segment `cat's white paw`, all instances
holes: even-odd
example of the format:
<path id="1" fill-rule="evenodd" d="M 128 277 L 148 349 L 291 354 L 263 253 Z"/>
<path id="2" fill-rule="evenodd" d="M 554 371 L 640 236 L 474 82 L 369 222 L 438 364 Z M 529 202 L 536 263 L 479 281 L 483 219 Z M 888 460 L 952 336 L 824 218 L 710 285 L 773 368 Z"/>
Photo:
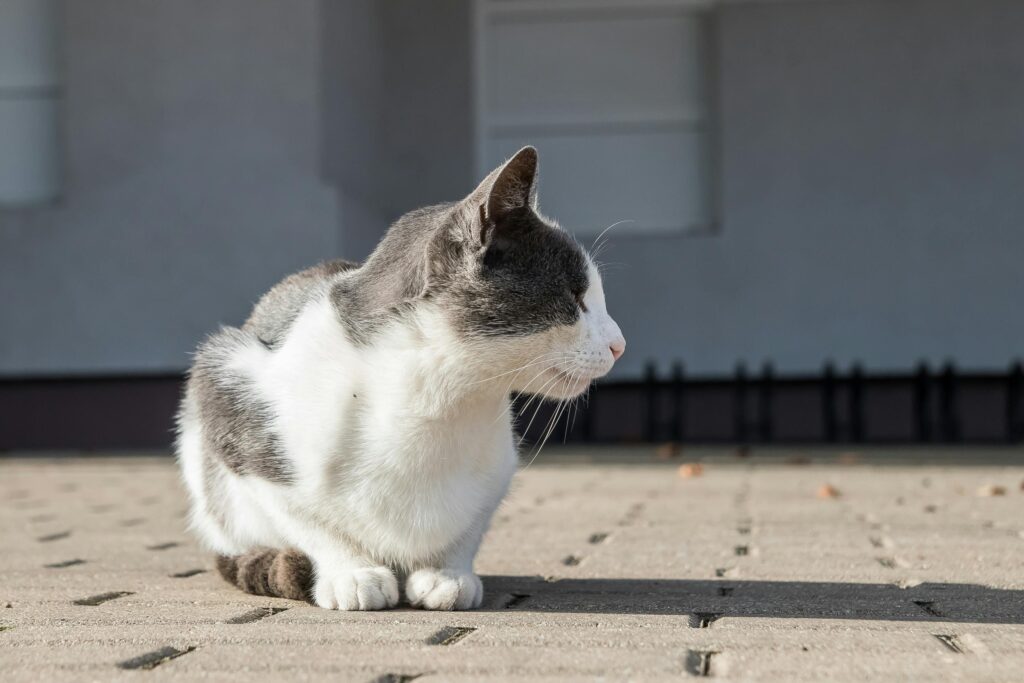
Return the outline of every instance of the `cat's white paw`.
<path id="1" fill-rule="evenodd" d="M 315 604 L 323 608 L 351 611 L 356 610 L 377 610 L 394 607 L 398 602 L 399 597 L 397 580 L 391 570 L 385 567 L 376 567 L 340 571 L 317 577 L 313 595 Z"/>
<path id="2" fill-rule="evenodd" d="M 480 578 L 472 573 L 446 569 L 425 568 L 418 570 L 408 577 L 406 584 L 406 597 L 413 606 L 435 610 L 472 609 L 480 606 L 483 598 L 483 588 Z"/>

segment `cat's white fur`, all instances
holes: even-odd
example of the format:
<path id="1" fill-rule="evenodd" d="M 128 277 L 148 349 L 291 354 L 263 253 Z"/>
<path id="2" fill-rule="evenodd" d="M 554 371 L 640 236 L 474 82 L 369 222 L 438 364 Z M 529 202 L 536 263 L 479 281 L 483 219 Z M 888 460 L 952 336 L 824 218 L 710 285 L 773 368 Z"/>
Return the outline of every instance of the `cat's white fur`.
<path id="1" fill-rule="evenodd" d="M 600 273 L 589 264 L 590 283 L 578 323 L 531 335 L 470 344 L 459 340 L 440 310 L 423 301 L 411 316 L 394 321 L 369 348 L 352 345 L 327 297 L 308 302 L 281 345 L 272 351 L 256 341 L 238 348 L 230 360 L 234 370 L 252 379 L 255 393 L 270 406 L 283 452 L 293 465 L 294 482 L 285 484 L 232 473 L 213 455 L 204 453 L 197 406 L 186 400 L 181 416 L 179 455 L 192 500 L 192 525 L 211 550 L 233 556 L 256 546 L 300 549 L 312 559 L 315 572 L 314 601 L 323 608 L 379 609 L 396 605 L 399 595 L 396 573 L 405 577 L 405 593 L 412 604 L 433 609 L 474 608 L 482 601 L 482 585 L 473 571 L 473 560 L 492 515 L 506 493 L 517 464 L 517 450 L 511 422 L 510 390 L 571 399 L 609 370 L 626 342 L 606 309 Z M 220 515 L 211 514 L 207 497 L 215 496 Z"/>

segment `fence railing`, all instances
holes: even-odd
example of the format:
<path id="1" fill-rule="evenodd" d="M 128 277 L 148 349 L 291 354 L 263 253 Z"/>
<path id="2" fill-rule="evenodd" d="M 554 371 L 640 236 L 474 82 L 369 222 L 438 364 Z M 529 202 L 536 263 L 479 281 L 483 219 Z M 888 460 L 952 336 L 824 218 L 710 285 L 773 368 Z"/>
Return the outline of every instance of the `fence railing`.
<path id="1" fill-rule="evenodd" d="M 574 443 L 628 442 L 731 443 L 1019 443 L 1024 441 L 1024 367 L 1017 361 L 1004 373 L 963 373 L 952 362 L 935 369 L 923 362 L 906 373 L 869 373 L 857 362 L 844 371 L 827 362 L 817 375 L 778 375 L 770 362 L 753 372 L 741 361 L 729 377 L 689 377 L 681 361 L 663 369 L 649 362 L 642 381 L 596 384 L 578 412 L 564 411 L 552 429 L 552 440 Z M 554 417 L 552 405 L 530 406 L 518 423 L 522 430 L 533 419 L 525 440 L 537 442 Z"/>

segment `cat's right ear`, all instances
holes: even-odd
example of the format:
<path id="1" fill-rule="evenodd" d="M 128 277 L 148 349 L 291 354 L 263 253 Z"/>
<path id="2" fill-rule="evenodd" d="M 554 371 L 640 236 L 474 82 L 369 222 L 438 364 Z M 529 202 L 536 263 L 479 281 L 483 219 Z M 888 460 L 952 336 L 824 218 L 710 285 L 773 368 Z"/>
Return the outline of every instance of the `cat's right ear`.
<path id="1" fill-rule="evenodd" d="M 536 210 L 537 200 L 538 156 L 535 148 L 530 145 L 521 149 L 504 164 L 492 171 L 469 197 L 470 202 L 474 205 L 478 214 L 478 236 L 481 244 L 486 245 L 492 237 L 493 230 L 508 213 L 516 209 L 527 207 Z"/>

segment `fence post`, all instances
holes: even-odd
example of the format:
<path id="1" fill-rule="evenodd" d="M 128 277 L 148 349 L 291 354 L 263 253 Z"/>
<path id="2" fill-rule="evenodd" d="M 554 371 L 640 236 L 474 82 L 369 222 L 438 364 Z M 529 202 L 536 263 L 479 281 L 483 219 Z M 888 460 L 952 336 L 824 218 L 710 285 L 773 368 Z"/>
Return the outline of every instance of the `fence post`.
<path id="1" fill-rule="evenodd" d="M 957 400 L 957 382 L 956 371 L 952 361 L 947 361 L 944 367 L 940 382 L 940 404 L 942 431 L 944 439 L 948 442 L 957 442 L 960 437 L 960 430 Z"/>
<path id="2" fill-rule="evenodd" d="M 645 440 L 649 443 L 657 443 L 659 432 L 658 416 L 657 412 L 658 408 L 658 400 L 657 373 L 654 361 L 649 361 L 646 366 L 645 375 L 646 416 L 647 420 Z"/>
<path id="3" fill-rule="evenodd" d="M 746 445 L 749 440 L 747 410 L 747 374 L 746 367 L 743 361 L 739 361 L 735 368 L 734 391 L 734 435 L 737 442 L 742 445 Z"/>
<path id="4" fill-rule="evenodd" d="M 769 360 L 763 364 L 761 381 L 759 388 L 759 408 L 758 412 L 759 422 L 759 437 L 762 442 L 770 442 L 773 436 L 774 416 L 773 408 L 774 388 L 774 372 L 773 365 Z"/>
<path id="5" fill-rule="evenodd" d="M 915 428 L 917 440 L 921 442 L 928 442 L 932 439 L 931 420 L 931 374 L 927 362 L 922 360 L 919 364 L 915 375 L 913 404 Z"/>
<path id="6" fill-rule="evenodd" d="M 1007 437 L 1010 443 L 1016 443 L 1024 437 L 1024 420 L 1021 416 L 1022 391 L 1024 391 L 1024 368 L 1018 360 L 1011 367 L 1008 377 L 1007 385 L 1006 404 Z"/>
<path id="7" fill-rule="evenodd" d="M 834 363 L 830 359 L 825 365 L 823 373 L 822 394 L 822 415 L 824 436 L 827 441 L 833 443 L 838 441 L 838 416 L 836 404 L 836 375 Z"/>
<path id="8" fill-rule="evenodd" d="M 673 364 L 672 377 L 672 415 L 671 436 L 673 441 L 677 443 L 683 442 L 687 436 L 686 423 L 686 398 L 685 375 L 685 366 L 680 360 Z"/>
<path id="9" fill-rule="evenodd" d="M 853 366 L 850 374 L 848 398 L 849 402 L 848 408 L 849 412 L 849 435 L 852 442 L 860 442 L 864 440 L 864 389 L 863 368 L 858 361 Z"/>

